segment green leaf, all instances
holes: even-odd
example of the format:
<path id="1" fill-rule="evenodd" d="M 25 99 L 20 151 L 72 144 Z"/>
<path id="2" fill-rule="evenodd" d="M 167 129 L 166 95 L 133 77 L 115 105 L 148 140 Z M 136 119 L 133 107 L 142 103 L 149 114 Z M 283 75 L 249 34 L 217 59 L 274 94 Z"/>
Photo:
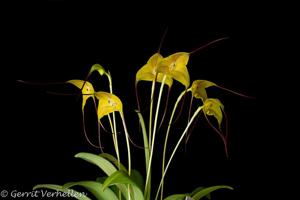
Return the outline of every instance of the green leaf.
<path id="1" fill-rule="evenodd" d="M 98 166 L 99 167 L 109 176 L 115 172 L 117 171 L 117 170 L 114 165 L 104 158 L 100 156 L 94 154 L 86 153 L 80 153 L 76 155 L 75 156 L 75 157 L 79 157 L 89 162 Z M 118 185 L 114 185 L 122 192 L 122 195 L 126 198 L 124 199 L 128 199 L 127 194 L 127 187 L 124 185 L 116 184 Z M 96 179 L 96 181 L 102 184 L 103 184 L 108 177 L 100 177 Z M 115 188 L 116 187 L 111 187 L 113 191 L 116 191 Z M 111 171 L 115 170 L 114 171 L 114 172 Z"/>
<path id="2" fill-rule="evenodd" d="M 190 196 L 193 196 L 201 190 L 205 189 L 205 187 L 201 186 L 197 188 L 192 192 L 191 191 Z M 210 200 L 211 200 L 211 197 L 210 192 L 206 197 Z"/>
<path id="3" fill-rule="evenodd" d="M 76 158 L 80 158 L 99 167 L 101 169 L 109 176 L 115 172 L 117 171 L 117 170 L 113 164 L 104 158 L 98 155 L 93 154 L 89 153 L 82 152 L 75 155 Z"/>
<path id="4" fill-rule="evenodd" d="M 136 111 L 136 112 L 138 116 L 140 124 L 142 130 L 144 146 L 145 158 L 146 172 L 147 174 L 149 164 L 150 154 L 150 150 L 149 146 L 148 137 L 145 124 L 144 119 L 141 113 L 137 110 Z"/>
<path id="5" fill-rule="evenodd" d="M 114 186 L 110 186 L 110 188 L 115 194 L 119 194 L 117 193 L 121 190 L 115 185 Z M 95 180 L 98 182 L 102 184 L 103 186 L 103 184 L 107 178 L 107 176 L 105 177 L 99 177 Z M 126 191 L 126 188 L 124 187 L 125 190 L 123 191 Z"/>
<path id="6" fill-rule="evenodd" d="M 142 191 L 143 191 L 144 187 L 145 187 L 144 185 L 144 181 L 143 177 L 140 173 L 139 171 L 133 169 L 131 172 L 130 178 L 131 176 L 131 178 Z"/>
<path id="7" fill-rule="evenodd" d="M 233 188 L 229 186 L 223 185 L 219 185 L 221 186 L 214 186 L 205 188 L 199 191 L 191 197 L 195 200 L 198 200 L 206 196 L 212 192 L 216 190 L 223 189 L 228 189 L 233 190 Z"/>
<path id="8" fill-rule="evenodd" d="M 69 188 L 75 186 L 81 186 L 85 188 L 93 194 L 96 198 L 100 200 L 105 199 L 114 200 L 118 200 L 117 196 L 115 194 L 111 189 L 107 188 L 105 191 L 101 190 L 102 186 L 102 184 L 98 182 L 94 181 L 82 181 L 78 182 L 70 182 L 63 185 L 64 188 Z"/>
<path id="9" fill-rule="evenodd" d="M 144 198 L 144 196 L 141 190 L 137 185 L 127 174 L 122 171 L 117 171 L 110 176 L 109 176 L 103 184 L 103 186 L 102 190 L 104 190 L 111 185 L 121 184 L 124 186 L 128 185 L 127 184 L 131 186 L 130 189 L 130 194 L 132 195 L 132 199 L 137 200 L 143 200 Z M 126 197 L 128 196 L 126 194 L 124 195 L 125 192 L 121 190 L 124 196 Z"/>
<path id="10" fill-rule="evenodd" d="M 169 196 L 168 197 L 163 200 L 185 200 L 186 198 L 187 196 L 188 198 L 188 194 L 177 194 Z"/>
<path id="11" fill-rule="evenodd" d="M 102 184 L 104 183 L 104 182 L 107 178 L 107 176 L 103 177 L 98 177 L 97 176 L 96 181 Z"/>
<path id="12" fill-rule="evenodd" d="M 102 153 L 98 156 L 100 156 L 106 159 L 112 163 L 117 167 L 118 167 L 118 161 L 115 157 L 110 154 L 106 153 Z M 120 164 L 120 170 L 125 171 L 126 173 L 128 172 L 125 166 L 121 163 Z"/>
<path id="13" fill-rule="evenodd" d="M 201 186 L 199 187 L 194 190 L 192 190 L 194 191 L 190 193 L 190 196 L 193 196 L 194 195 L 201 190 L 202 190 L 206 187 Z"/>
<path id="14" fill-rule="evenodd" d="M 110 186 L 110 189 L 115 192 L 115 195 L 116 193 L 117 195 L 120 190 L 123 196 L 126 200 L 128 199 L 127 194 L 127 186 L 123 184 L 118 184 Z M 98 182 L 102 184 L 103 186 L 103 184 L 108 177 L 99 177 L 95 180 Z"/>
<path id="15" fill-rule="evenodd" d="M 33 190 L 42 189 L 40 188 L 45 188 L 54 190 L 64 193 L 69 197 L 73 197 L 79 200 L 91 200 L 91 199 L 87 197 L 87 196 L 80 192 L 76 192 L 78 191 L 72 189 L 66 188 L 60 185 L 50 184 L 40 184 L 35 186 L 34 185 Z"/>

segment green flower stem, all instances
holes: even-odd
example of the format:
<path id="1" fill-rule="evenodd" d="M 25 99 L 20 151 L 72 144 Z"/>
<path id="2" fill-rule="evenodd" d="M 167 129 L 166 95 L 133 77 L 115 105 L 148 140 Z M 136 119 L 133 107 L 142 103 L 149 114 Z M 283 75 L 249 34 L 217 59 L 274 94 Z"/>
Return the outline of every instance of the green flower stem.
<path id="1" fill-rule="evenodd" d="M 116 150 L 118 149 L 118 145 L 117 134 L 116 121 L 115 112 L 111 113 L 113 114 L 113 133 L 115 136 L 116 144 L 115 149 L 116 147 Z M 109 89 L 111 94 L 113 94 L 112 81 L 112 80 L 111 76 L 109 72 L 107 74 L 105 71 L 105 75 L 107 76 L 109 83 Z M 119 164 L 120 162 L 120 160 L 118 158 L 118 165 L 121 165 Z M 116 151 L 117 153 L 118 155 L 119 153 L 119 151 Z"/>
<path id="2" fill-rule="evenodd" d="M 188 130 L 195 118 L 199 113 L 202 110 L 203 106 L 200 106 L 194 113 L 191 119 L 187 125 L 181 136 L 176 145 L 171 155 L 164 172 L 161 179 L 156 195 L 155 200 L 157 200 L 162 184 L 163 181 L 167 171 L 174 156 L 180 144 Z"/>
<path id="3" fill-rule="evenodd" d="M 155 86 L 156 80 L 153 80 L 151 90 L 150 104 L 149 119 L 149 136 L 148 143 L 149 141 L 149 146 L 151 146 L 152 140 L 151 142 L 152 136 L 152 123 L 153 105 L 155 90 Z"/>
<path id="4" fill-rule="evenodd" d="M 118 162 L 118 169 L 120 169 L 120 155 L 118 145 L 118 140 L 117 135 L 114 131 L 114 130 L 113 126 L 112 121 L 109 113 L 108 117 L 112 133 L 112 136 L 115 150 Z"/>
<path id="5" fill-rule="evenodd" d="M 116 121 L 115 112 L 111 113 L 113 114 L 113 136 L 115 147 L 116 152 L 118 161 L 118 169 L 120 169 L 120 165 L 121 161 L 120 160 L 120 156 L 118 144 L 118 138 L 117 134 Z M 109 83 L 109 89 L 111 94 L 113 94 L 112 81 L 112 80 L 111 76 L 109 72 L 107 74 L 105 71 L 105 75 L 107 76 Z M 111 124 L 111 121 L 110 122 Z"/>
<path id="6" fill-rule="evenodd" d="M 155 91 L 156 77 L 152 82 L 151 92 L 150 101 L 149 121 L 149 127 L 148 143 L 148 147 L 152 146 L 152 122 L 153 108 L 153 104 Z M 144 196 L 146 200 L 148 198 L 148 194 L 151 188 L 151 176 L 149 176 L 147 181 L 148 183 L 148 185 L 145 185 L 145 190 L 144 192 L 145 196 Z M 148 158 L 148 162 L 146 166 L 146 174 L 150 173 L 151 169 L 149 169 L 149 160 Z"/>
<path id="7" fill-rule="evenodd" d="M 110 93 L 113 94 L 112 83 L 112 79 L 110 73 L 106 73 L 104 74 L 108 77 L 109 83 L 109 85 Z M 117 133 L 116 122 L 115 112 L 113 112 L 113 121 L 114 133 L 116 134 Z"/>
<path id="8" fill-rule="evenodd" d="M 120 114 L 122 121 L 123 126 L 125 134 L 127 148 L 128 158 L 128 174 L 130 177 L 131 173 L 131 156 L 130 147 L 129 140 L 129 136 L 126 125 L 125 120 L 124 114 L 121 111 Z"/>
<path id="9" fill-rule="evenodd" d="M 127 147 L 128 159 L 128 174 L 130 177 L 131 173 L 131 154 L 129 140 L 129 136 L 126 125 L 125 120 L 124 114 L 121 111 L 120 114 L 122 121 L 123 126 L 125 133 L 126 143 Z M 130 186 L 128 183 L 127 190 L 128 200 L 131 200 L 130 190 Z"/>
<path id="10" fill-rule="evenodd" d="M 173 109 L 168 125 L 168 126 L 165 139 L 163 152 L 162 169 L 162 174 L 164 173 L 165 169 L 165 164 L 166 152 L 168 140 L 170 130 L 173 118 L 175 114 L 175 112 L 179 103 L 184 95 L 185 95 L 187 91 L 185 89 L 178 97 Z M 164 178 L 162 180 L 161 195 L 161 199 L 163 198 Z"/>
<path id="11" fill-rule="evenodd" d="M 146 198 L 147 196 L 150 200 L 151 186 L 149 183 L 149 180 L 151 176 L 151 168 L 153 153 L 155 140 L 156 130 L 158 116 L 160 105 L 160 103 L 164 86 L 165 81 L 167 76 L 165 74 L 162 81 L 160 89 L 157 103 L 156 108 L 156 110 L 154 122 L 153 132 L 151 145 L 150 156 L 148 167 L 147 175 L 146 176 L 145 191 Z"/>
<path id="12" fill-rule="evenodd" d="M 118 143 L 117 134 L 114 133 L 114 131 L 112 121 L 109 113 L 108 116 L 110 126 L 112 133 L 112 137 L 115 150 L 117 158 L 117 163 L 119 171 L 121 168 L 120 156 L 119 152 Z M 119 199 L 121 200 L 122 197 L 121 190 L 119 190 L 118 195 L 119 195 Z"/>

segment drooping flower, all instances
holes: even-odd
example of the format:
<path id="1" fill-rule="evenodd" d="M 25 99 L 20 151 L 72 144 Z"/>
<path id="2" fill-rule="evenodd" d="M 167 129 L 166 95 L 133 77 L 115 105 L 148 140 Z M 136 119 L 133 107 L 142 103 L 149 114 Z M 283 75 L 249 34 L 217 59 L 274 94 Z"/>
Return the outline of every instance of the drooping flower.
<path id="1" fill-rule="evenodd" d="M 192 86 L 187 90 L 192 92 L 191 103 L 193 98 L 200 99 L 202 99 L 201 100 L 203 104 L 203 112 L 206 119 L 208 123 L 215 131 L 219 136 L 223 142 L 226 156 L 228 157 L 227 140 L 227 123 L 226 121 L 225 131 L 225 135 L 221 127 L 223 119 L 223 114 L 226 117 L 224 109 L 224 106 L 219 99 L 213 98 L 209 98 L 207 94 L 206 89 L 213 86 L 219 87 L 219 86 L 212 82 L 205 80 L 197 80 L 192 83 Z M 218 126 L 217 128 L 211 123 L 209 117 L 208 119 L 208 115 L 213 117 L 217 120 Z M 190 133 L 187 137 L 186 142 L 190 136 Z M 192 106 L 190 104 L 190 111 L 188 112 L 191 112 L 191 108 Z"/>
<path id="2" fill-rule="evenodd" d="M 228 138 L 227 127 L 227 123 L 226 126 L 225 135 L 221 129 L 221 125 L 223 118 L 223 113 L 225 114 L 224 110 L 224 106 L 220 101 L 220 100 L 213 98 L 209 98 L 207 99 L 206 99 L 203 105 L 203 112 L 207 121 L 211 127 L 215 130 L 220 137 L 224 145 L 224 148 L 226 156 L 228 157 L 228 149 L 227 142 Z M 212 116 L 217 120 L 218 124 L 218 129 L 214 127 L 207 117 L 208 116 Z"/>
<path id="3" fill-rule="evenodd" d="M 91 98 L 93 99 L 93 102 L 96 108 L 95 93 L 95 91 L 91 83 L 87 81 L 79 80 L 70 80 L 66 82 L 69 83 L 75 86 L 81 90 L 82 96 L 82 119 L 84 135 L 86 139 L 90 145 L 96 148 L 100 148 L 102 152 L 102 150 L 101 141 L 98 146 L 92 143 L 90 139 L 88 137 L 85 127 L 85 115 L 84 108 L 88 99 Z M 100 139 L 100 133 L 99 135 L 99 141 Z"/>
<path id="4" fill-rule="evenodd" d="M 207 98 L 208 98 L 206 90 L 209 87 L 215 86 L 213 87 L 215 87 L 231 93 L 245 98 L 254 99 L 254 97 L 248 96 L 243 94 L 229 89 L 216 84 L 210 81 L 204 80 L 197 80 L 193 81 L 192 85 L 189 90 L 192 92 L 192 95 L 194 98 L 201 99 L 203 103 Z"/>
<path id="5" fill-rule="evenodd" d="M 97 71 L 101 76 L 107 73 L 104 68 L 104 67 L 99 64 L 98 65 L 97 63 L 93 65 L 90 70 L 88 74 L 89 77 L 94 71 Z"/>
<path id="6" fill-rule="evenodd" d="M 104 116 L 116 111 L 122 113 L 123 107 L 121 100 L 115 95 L 110 93 L 100 91 L 95 93 L 95 97 L 99 100 L 98 105 L 97 113 L 98 117 L 98 121 L 99 120 Z"/>
<path id="7" fill-rule="evenodd" d="M 223 115 L 222 111 L 224 110 L 224 106 L 220 101 L 220 100 L 213 98 L 209 98 L 204 101 L 203 110 L 204 114 L 209 116 L 213 116 L 218 122 L 219 128 L 221 127 L 222 119 L 223 119 Z"/>
<path id="8" fill-rule="evenodd" d="M 194 80 L 191 87 L 192 96 L 197 99 L 201 99 L 203 103 L 204 102 L 205 102 L 208 97 L 207 95 L 206 88 L 213 86 L 217 86 L 216 84 L 210 81 L 204 80 Z"/>
<path id="9" fill-rule="evenodd" d="M 82 109 L 83 111 L 86 104 L 86 102 L 89 98 L 93 98 L 94 102 L 95 100 L 94 96 L 95 92 L 93 86 L 90 82 L 81 80 L 73 79 L 75 80 L 70 80 L 66 82 L 69 83 L 75 86 L 80 89 L 81 89 L 82 95 Z"/>

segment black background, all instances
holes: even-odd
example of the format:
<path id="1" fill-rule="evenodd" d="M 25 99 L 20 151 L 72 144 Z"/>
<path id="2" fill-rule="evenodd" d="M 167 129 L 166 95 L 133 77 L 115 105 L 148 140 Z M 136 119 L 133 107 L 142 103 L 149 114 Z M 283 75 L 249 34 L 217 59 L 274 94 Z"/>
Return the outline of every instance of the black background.
<path id="1" fill-rule="evenodd" d="M 142 135 L 138 131 L 134 93 L 134 82 L 135 74 L 157 50 L 164 31 L 168 26 L 168 31 L 160 53 L 164 56 L 180 51 L 188 52 L 210 41 L 225 36 L 231 38 L 192 55 L 188 64 L 191 80 L 206 79 L 223 86 L 248 95 L 257 97 L 257 90 L 258 73 L 255 36 L 257 32 L 253 20 L 255 13 L 251 12 L 251 5 L 225 4 L 214 4 L 182 2 L 163 5 L 157 2 L 146 2 L 140 5 L 136 3 L 87 3 L 60 1 L 46 1 L 42 3 L 35 3 L 17 6 L 14 12 L 7 16 L 8 33 L 7 42 L 9 46 L 11 71 L 13 71 L 12 88 L 5 99 L 10 102 L 4 108 L 6 117 L 1 135 L 2 139 L 1 152 L 5 161 L 1 164 L 3 168 L 0 189 L 30 191 L 33 186 L 40 183 L 62 184 L 69 181 L 92 180 L 102 174 L 96 167 L 74 158 L 75 154 L 82 151 L 97 153 L 98 151 L 87 144 L 82 131 L 81 114 L 81 102 L 73 96 L 50 95 L 45 91 L 76 92 L 76 88 L 66 85 L 25 85 L 15 81 L 20 79 L 32 82 L 43 83 L 63 82 L 72 79 L 84 79 L 92 64 L 99 63 L 111 72 L 115 94 L 119 96 L 123 103 L 129 131 L 136 143 L 142 144 Z M 211 89 L 210 93 L 224 103 L 229 125 L 229 160 L 225 157 L 222 144 L 216 133 L 203 120 L 199 120 L 186 150 L 180 149 L 167 177 L 166 194 L 191 192 L 194 188 L 202 185 L 206 186 L 224 184 L 233 186 L 235 191 L 220 191 L 215 193 L 216 199 L 243 199 L 251 194 L 251 182 L 258 165 L 256 159 L 258 151 L 257 138 L 257 101 L 240 97 L 217 89 Z M 132 147 L 133 159 L 133 167 L 143 172 L 143 151 Z M 173 104 L 176 92 L 184 88 L 179 84 L 175 83 L 169 106 Z M 96 142 L 94 125 L 91 121 L 88 130 L 90 137 Z M 109 137 L 104 136 L 103 145 L 109 151 L 112 144 Z M 142 99 L 149 100 L 147 96 L 150 91 L 149 84 L 140 84 L 149 89 L 148 93 L 142 89 Z M 161 151 L 157 151 L 155 161 L 159 160 Z M 98 84 L 97 89 L 102 90 L 107 88 Z M 181 130 L 182 126 L 179 122 L 175 130 Z M 158 136 L 158 144 L 162 144 L 162 136 Z M 99 77 L 95 75 L 90 78 L 95 81 Z M 185 119 L 183 114 L 181 121 L 183 125 Z M 184 105 L 188 107 L 189 97 Z M 154 171 L 160 172 L 158 166 Z M 124 149 L 123 157 L 127 157 Z M 170 142 L 174 145 L 174 139 Z"/>

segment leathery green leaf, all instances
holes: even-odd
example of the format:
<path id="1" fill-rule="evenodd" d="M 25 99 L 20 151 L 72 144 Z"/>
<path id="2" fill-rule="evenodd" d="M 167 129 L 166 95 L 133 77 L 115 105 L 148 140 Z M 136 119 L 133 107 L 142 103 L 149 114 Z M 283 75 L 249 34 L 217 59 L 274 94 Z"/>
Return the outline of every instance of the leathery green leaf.
<path id="1" fill-rule="evenodd" d="M 175 194 L 170 196 L 169 196 L 163 200 L 185 200 L 188 195 L 189 194 Z"/>
<path id="2" fill-rule="evenodd" d="M 69 188 L 75 186 L 81 186 L 88 190 L 89 191 L 98 199 L 105 199 L 114 200 L 118 200 L 118 199 L 116 195 L 111 189 L 107 188 L 105 191 L 101 190 L 102 186 L 102 184 L 98 182 L 94 181 L 81 181 L 79 182 L 70 182 L 63 185 L 64 188 Z"/>
<path id="3" fill-rule="evenodd" d="M 92 200 L 85 195 L 84 194 L 73 189 L 66 188 L 60 185 L 50 184 L 40 184 L 35 186 L 34 186 L 33 190 L 41 189 L 44 188 L 58 191 L 66 194 L 66 196 L 75 198 L 79 200 Z"/>
<path id="4" fill-rule="evenodd" d="M 205 188 L 201 190 L 192 196 L 192 197 L 194 200 L 198 200 L 206 196 L 212 192 L 216 190 L 223 189 L 228 189 L 233 190 L 233 188 L 229 186 L 224 185 L 220 185 L 218 186 L 213 186 Z"/>
<path id="5" fill-rule="evenodd" d="M 96 181 L 102 184 L 104 183 L 107 178 L 107 176 L 103 177 L 98 177 L 97 176 Z M 109 188 L 116 194 L 118 194 L 119 190 L 119 189 L 116 185 L 114 186 L 110 186 Z M 125 190 L 126 192 L 126 189 L 124 186 Z"/>
<path id="6" fill-rule="evenodd" d="M 87 153 L 82 152 L 75 155 L 76 158 L 80 158 L 97 166 L 101 169 L 109 176 L 110 176 L 117 171 L 116 167 L 109 161 L 105 158 L 95 154 Z M 127 193 L 127 189 L 125 185 L 123 185 L 117 184 L 116 186 L 120 189 L 124 197 L 126 197 Z M 105 182 L 106 182 L 108 178 L 107 178 Z"/>
<path id="7" fill-rule="evenodd" d="M 133 169 L 131 172 L 130 178 L 131 176 L 131 178 L 142 191 L 144 188 L 144 181 L 143 177 L 140 173 L 139 171 Z"/>
<path id="8" fill-rule="evenodd" d="M 102 153 L 98 156 L 100 156 L 106 159 L 112 163 L 117 167 L 118 167 L 118 161 L 115 157 L 110 154 L 106 153 Z M 126 172 L 126 174 L 128 170 L 126 168 L 121 162 L 120 165 L 120 169 Z"/>
<path id="9" fill-rule="evenodd" d="M 193 196 L 201 190 L 205 189 L 205 187 L 201 186 L 199 187 L 194 190 L 192 191 L 194 192 L 192 192 L 188 195 Z M 211 200 L 211 196 L 210 193 L 206 196 L 207 198 L 207 199 Z"/>
<path id="10" fill-rule="evenodd" d="M 102 190 L 104 190 L 108 187 L 112 185 L 121 184 L 127 187 L 129 184 L 131 199 L 136 200 L 143 200 L 144 198 L 143 192 L 141 190 L 138 186 L 125 172 L 121 171 L 117 171 L 111 175 L 107 178 L 103 184 Z M 122 193 L 124 194 L 123 190 Z"/>
<path id="11" fill-rule="evenodd" d="M 102 157 L 101 156 L 89 153 L 82 152 L 75 155 L 76 158 L 80 158 L 99 167 L 102 170 L 109 176 L 115 172 L 117 171 L 116 167 L 109 161 Z"/>

